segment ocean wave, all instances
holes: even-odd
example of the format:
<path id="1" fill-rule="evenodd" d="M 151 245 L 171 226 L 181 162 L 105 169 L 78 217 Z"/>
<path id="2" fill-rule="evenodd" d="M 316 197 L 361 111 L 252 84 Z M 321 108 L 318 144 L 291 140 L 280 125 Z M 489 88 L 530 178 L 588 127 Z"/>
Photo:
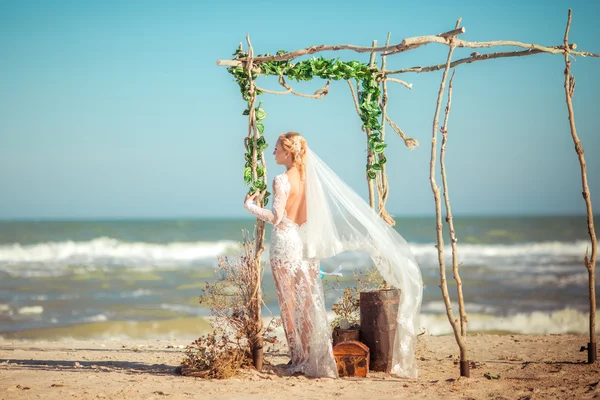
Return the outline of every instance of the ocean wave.
<path id="1" fill-rule="evenodd" d="M 557 289 L 562 289 L 571 286 L 576 286 L 583 287 L 587 286 L 589 279 L 587 271 L 579 273 L 559 275 L 549 274 L 535 274 L 531 275 L 521 274 L 507 278 L 504 282 L 513 286 L 517 286 L 530 288 L 541 287 L 551 287 Z M 582 271 L 585 268 L 581 267 Z"/>
<path id="2" fill-rule="evenodd" d="M 89 339 L 100 339 L 123 340 L 134 338 L 154 339 L 175 338 L 181 340 L 194 338 L 211 331 L 210 324 L 211 316 L 199 316 L 160 320 L 136 321 L 112 321 L 104 314 L 97 314 L 83 319 L 80 323 L 54 328 L 47 328 L 10 332 L 4 332 L 0 337 L 25 340 L 49 339 L 54 340 Z M 518 334 L 536 334 L 540 335 L 555 334 L 587 334 L 589 326 L 588 313 L 567 308 L 551 312 L 542 312 L 520 313 L 508 316 L 500 316 L 481 313 L 469 313 L 468 332 Z M 420 317 L 420 328 L 428 334 L 436 336 L 453 334 L 452 329 L 445 314 L 435 314 L 423 313 Z M 280 326 L 273 332 L 285 343 L 284 329 Z M 269 320 L 278 315 L 263 317 L 266 326 Z M 331 323 L 334 313 L 328 312 L 328 318 Z M 600 323 L 597 323 L 596 330 L 600 333 Z M 51 321 L 55 327 L 57 321 Z"/>
<path id="3" fill-rule="evenodd" d="M 9 304 L 4 304 L 0 303 L 0 316 L 12 316 L 14 313 L 12 309 Z"/>
<path id="4" fill-rule="evenodd" d="M 589 330 L 589 314 L 573 309 L 568 308 L 551 312 L 536 311 L 529 313 L 519 313 L 507 316 L 500 316 L 485 314 L 468 314 L 468 321 L 467 330 L 471 332 L 502 332 L 518 334 L 563 334 L 567 333 L 586 334 Z M 422 313 L 420 319 L 421 325 L 427 333 L 434 335 L 445 335 L 453 332 L 445 314 L 432 314 Z M 597 323 L 596 330 L 600 330 L 600 324 Z"/>
<path id="5" fill-rule="evenodd" d="M 198 266 L 205 267 L 213 267 L 218 256 L 238 253 L 240 249 L 239 243 L 227 240 L 196 242 L 151 243 L 145 242 L 128 242 L 106 237 L 100 237 L 89 241 L 79 241 L 47 242 L 28 245 L 14 244 L 0 246 L 0 270 L 16 276 L 36 277 L 43 276 L 54 276 L 78 272 L 71 270 L 66 272 L 60 269 L 69 266 L 81 267 L 85 273 L 89 268 L 108 267 L 130 267 L 138 269 L 145 269 Z M 575 241 L 573 242 L 545 242 L 495 245 L 487 244 L 459 244 L 458 249 L 459 262 L 466 268 L 475 268 L 480 267 L 501 269 L 505 272 L 549 273 L 557 275 L 571 272 L 582 263 L 582 257 L 589 245 L 588 241 Z M 346 252 L 330 259 L 322 260 L 322 264 L 327 270 L 343 264 L 345 271 L 368 267 L 373 264 L 366 253 Z M 410 246 L 423 270 L 438 269 L 437 252 L 434 243 L 424 244 L 411 243 Z M 451 263 L 451 248 L 445 245 L 444 251 L 446 262 Z M 263 260 L 268 261 L 268 252 L 263 252 Z"/>
<path id="6" fill-rule="evenodd" d="M 474 313 L 493 314 L 498 312 L 499 308 L 489 305 L 485 305 L 473 303 L 465 303 L 465 309 L 468 314 Z M 446 309 L 444 301 L 431 301 L 427 302 L 424 302 L 421 308 L 422 313 L 437 313 L 445 315 Z M 452 301 L 452 309 L 456 312 L 458 309 L 458 303 Z"/>
<path id="7" fill-rule="evenodd" d="M 101 322 L 108 321 L 108 317 L 106 315 L 102 314 L 96 314 L 98 315 L 88 316 L 90 317 L 85 317 L 82 319 L 83 321 L 88 323 L 91 322 Z"/>
<path id="8" fill-rule="evenodd" d="M 197 306 L 193 306 L 178 304 L 160 304 L 160 308 L 164 310 L 168 310 L 183 314 L 201 316 L 205 316 L 208 312 L 206 308 Z"/>
<path id="9" fill-rule="evenodd" d="M 14 268 L 7 268 L 18 266 L 55 266 L 66 265 L 101 266 L 156 266 L 160 267 L 196 265 L 200 262 L 214 259 L 218 256 L 233 252 L 239 248 L 239 243 L 232 241 L 196 242 L 148 243 L 144 242 L 126 242 L 111 238 L 102 237 L 87 241 L 80 241 L 48 242 L 29 245 L 14 244 L 0 246 L 0 269 L 9 272 L 14 272 Z"/>
<path id="10" fill-rule="evenodd" d="M 512 244 L 462 244 L 458 243 L 457 250 L 459 262 L 466 266 L 501 266 L 505 268 L 512 265 L 524 265 L 531 266 L 540 265 L 544 266 L 552 264 L 557 268 L 562 264 L 572 264 L 578 261 L 582 264 L 583 256 L 590 245 L 590 241 L 558 242 L 553 240 L 546 242 L 539 242 Z M 438 267 L 437 259 L 438 255 L 434 244 L 411 244 L 411 249 L 422 267 Z M 447 244 L 444 248 L 444 255 L 447 262 L 451 260 L 451 247 Z"/>
<path id="11" fill-rule="evenodd" d="M 35 306 L 28 306 L 22 307 L 18 309 L 18 314 L 23 315 L 38 315 L 43 313 L 45 309 L 41 306 L 37 305 Z"/>

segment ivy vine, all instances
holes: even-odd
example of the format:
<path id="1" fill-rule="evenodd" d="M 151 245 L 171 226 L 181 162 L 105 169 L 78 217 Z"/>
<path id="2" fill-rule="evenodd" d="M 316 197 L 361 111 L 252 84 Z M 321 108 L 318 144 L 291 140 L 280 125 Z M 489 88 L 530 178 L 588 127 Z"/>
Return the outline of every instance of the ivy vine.
<path id="1" fill-rule="evenodd" d="M 381 137 L 382 126 L 379 120 L 382 111 L 377 101 L 381 93 L 379 81 L 375 74 L 377 69 L 358 61 L 351 61 L 345 62 L 338 59 L 326 59 L 322 57 L 313 58 L 292 64 L 288 61 L 270 61 L 257 64 L 261 71 L 252 70 L 252 81 L 261 75 L 270 76 L 285 76 L 289 79 L 299 81 L 310 81 L 315 77 L 334 80 L 355 80 L 361 83 L 362 89 L 358 100 L 363 129 L 368 133 L 368 139 L 369 149 L 378 155 L 375 162 L 369 161 L 366 167 L 368 179 L 375 179 L 376 171 L 380 171 L 387 160 L 383 154 L 386 145 Z M 251 185 L 249 193 L 266 190 L 267 185 L 264 179 L 264 170 L 262 166 L 257 167 L 257 179 L 253 180 L 252 169 L 252 161 L 253 141 L 249 140 L 246 148 L 244 178 L 246 185 Z M 248 104 L 242 115 L 249 115 L 251 105 L 250 82 L 247 70 L 241 66 L 227 68 L 239 86 L 242 97 Z M 263 121 L 268 114 L 261 108 L 262 102 L 255 109 L 258 132 L 260 136 L 257 142 L 257 162 L 262 161 L 262 153 L 268 146 L 263 134 L 265 129 Z M 247 53 L 239 49 L 233 54 L 237 60 L 247 57 Z M 279 50 L 276 55 L 286 54 L 285 50 Z M 261 91 L 257 89 L 256 94 L 261 95 Z M 267 191 L 266 202 L 269 193 Z"/>

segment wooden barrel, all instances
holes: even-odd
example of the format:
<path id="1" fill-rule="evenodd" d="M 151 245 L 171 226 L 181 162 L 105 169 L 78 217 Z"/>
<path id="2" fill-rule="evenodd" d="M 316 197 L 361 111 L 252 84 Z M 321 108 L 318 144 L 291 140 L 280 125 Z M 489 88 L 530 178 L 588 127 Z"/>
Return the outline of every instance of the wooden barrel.
<path id="1" fill-rule="evenodd" d="M 394 342 L 397 326 L 397 317 L 400 295 L 400 291 L 396 289 L 392 289 L 360 293 L 360 340 L 370 348 L 370 369 L 374 371 L 387 372 L 391 372 L 392 364 L 392 356 L 394 348 Z"/>

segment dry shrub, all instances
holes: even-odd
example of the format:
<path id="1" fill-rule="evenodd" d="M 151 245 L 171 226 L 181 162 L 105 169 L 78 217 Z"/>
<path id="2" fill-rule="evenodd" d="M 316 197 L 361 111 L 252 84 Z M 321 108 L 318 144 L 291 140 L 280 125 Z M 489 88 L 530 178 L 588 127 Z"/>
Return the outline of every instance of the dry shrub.
<path id="1" fill-rule="evenodd" d="M 252 360 L 248 351 L 242 347 L 232 346 L 227 337 L 223 335 L 218 335 L 215 330 L 213 333 L 201 337 L 186 347 L 186 357 L 181 365 L 181 371 L 182 375 L 198 377 L 209 379 L 226 379 L 235 376 L 242 367 L 251 365 Z"/>
<path id="2" fill-rule="evenodd" d="M 250 349 L 250 341 L 257 333 L 261 334 L 265 342 L 273 343 L 277 341 L 274 331 L 281 324 L 279 319 L 273 318 L 267 326 L 263 327 L 261 319 L 257 324 L 256 314 L 261 312 L 252 308 L 252 301 L 260 289 L 258 282 L 265 270 L 262 262 L 257 271 L 255 264 L 255 254 L 254 239 L 245 231 L 242 244 L 242 254 L 238 256 L 218 258 L 219 262 L 216 281 L 207 282 L 199 299 L 200 304 L 210 307 L 211 322 L 214 329 L 212 333 L 202 336 L 186 348 L 186 356 L 181 365 L 182 374 L 188 376 L 223 379 L 233 376 L 242 368 L 253 364 Z"/>

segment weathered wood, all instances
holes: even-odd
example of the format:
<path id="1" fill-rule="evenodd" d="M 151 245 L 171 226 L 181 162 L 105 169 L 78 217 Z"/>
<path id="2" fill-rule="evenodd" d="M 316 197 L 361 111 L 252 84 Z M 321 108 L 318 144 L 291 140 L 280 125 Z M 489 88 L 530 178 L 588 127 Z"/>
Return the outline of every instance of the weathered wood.
<path id="1" fill-rule="evenodd" d="M 436 217 L 437 248 L 440 278 L 440 286 L 446 310 L 446 314 L 454 333 L 454 335 L 460 350 L 460 359 L 462 363 L 461 376 L 469 377 L 467 354 L 466 338 L 462 335 L 458 324 L 458 320 L 454 318 L 446 277 L 445 267 L 442 216 L 441 208 L 440 189 L 436 182 L 436 172 L 435 168 L 436 158 L 438 122 L 442 99 L 454 50 L 454 46 L 450 46 L 445 68 L 443 73 L 437 100 L 433 123 L 433 130 L 430 166 L 430 181 L 435 203 Z M 444 194 L 447 195 L 447 186 L 444 184 Z M 462 297 L 462 290 L 458 295 Z M 457 26 L 461 23 L 459 19 Z M 461 313 L 461 319 L 464 314 Z M 464 316 L 466 319 L 466 312 Z"/>
<path id="2" fill-rule="evenodd" d="M 360 293 L 360 319 L 361 341 L 370 348 L 370 366 L 371 370 L 376 371 L 390 373 L 392 369 L 393 356 L 397 326 L 397 317 L 400 298 L 400 290 L 396 289 L 386 289 L 382 290 L 363 292 Z"/>
<path id="3" fill-rule="evenodd" d="M 248 306 L 249 310 L 249 318 L 253 320 L 253 326 L 248 338 L 253 360 L 253 364 L 258 371 L 262 371 L 264 354 L 263 347 L 263 323 L 261 313 L 262 300 L 261 281 L 261 270 L 260 265 L 262 252 L 264 251 L 265 223 L 264 221 L 257 219 L 256 230 L 255 257 L 253 261 L 253 265 L 254 273 L 252 279 L 255 286 L 254 293 Z M 254 181 L 258 179 L 258 146 L 259 132 L 257 128 L 257 124 L 255 112 L 256 92 L 251 72 L 252 66 L 253 48 L 248 34 L 247 37 L 249 61 L 246 67 L 248 71 L 249 79 L 249 93 L 251 100 L 249 105 L 248 128 L 248 139 L 253 140 L 252 163 L 252 172 Z M 264 171 L 263 179 L 267 181 L 267 173 L 265 160 L 263 151 L 261 153 L 262 166 Z M 264 198 L 259 198 L 258 201 L 259 206 L 263 206 L 264 202 Z"/>
<path id="4" fill-rule="evenodd" d="M 586 205 L 588 231 L 591 241 L 591 255 L 589 254 L 587 248 L 584 256 L 584 263 L 588 273 L 588 284 L 590 311 L 589 318 L 589 340 L 587 349 L 588 351 L 588 363 L 593 364 L 597 358 L 596 329 L 596 303 L 595 280 L 595 273 L 597 250 L 597 240 L 595 231 L 591 197 L 587 179 L 587 170 L 583 147 L 579 139 L 577 132 L 572 101 L 575 87 L 575 80 L 571 73 L 569 54 L 568 49 L 565 53 L 565 63 L 566 67 L 564 71 L 565 79 L 564 86 L 571 134 L 579 160 L 581 173 L 582 194 Z M 568 20 L 564 38 L 564 48 L 569 49 L 568 38 L 572 15 L 572 10 L 568 9 Z"/>
<path id="5" fill-rule="evenodd" d="M 360 341 L 360 329 L 345 329 L 343 330 L 338 327 L 335 327 L 332 333 L 333 345 L 334 347 L 339 343 L 347 341 Z"/>
<path id="6" fill-rule="evenodd" d="M 348 341 L 337 344 L 333 349 L 333 353 L 337 366 L 339 377 L 367 377 L 369 369 L 369 365 L 370 349 L 364 344 L 357 341 Z"/>

